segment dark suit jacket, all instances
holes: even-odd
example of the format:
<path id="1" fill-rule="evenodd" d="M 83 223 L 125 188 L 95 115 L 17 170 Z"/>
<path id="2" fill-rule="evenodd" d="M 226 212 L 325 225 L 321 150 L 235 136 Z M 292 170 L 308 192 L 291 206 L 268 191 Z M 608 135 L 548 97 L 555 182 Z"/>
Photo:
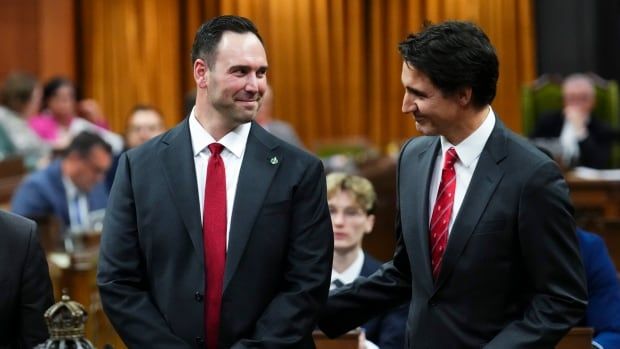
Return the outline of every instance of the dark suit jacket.
<path id="1" fill-rule="evenodd" d="M 65 188 L 62 179 L 61 164 L 61 160 L 56 160 L 46 168 L 29 175 L 17 189 L 12 198 L 11 207 L 11 211 L 17 214 L 28 217 L 35 218 L 43 216 L 54 215 L 67 227 L 70 223 L 68 206 Z M 106 208 L 108 197 L 107 190 L 103 182 L 98 184 L 88 193 L 87 198 L 90 211 L 93 211 Z"/>
<path id="2" fill-rule="evenodd" d="M 51 283 L 45 255 L 38 241 L 35 223 L 22 217 L 0 210 L 0 348 L 30 348 L 46 340 L 49 336 L 43 316 L 44 312 L 53 304 L 53 296 Z"/>
<path id="3" fill-rule="evenodd" d="M 405 341 L 405 335 L 408 305 L 402 305 L 395 309 L 390 311 L 380 316 L 373 318 L 362 326 L 365 331 L 366 338 L 374 343 L 381 349 L 403 349 Z M 360 274 L 363 277 L 367 277 L 377 271 L 381 267 L 381 263 L 367 254 L 364 254 L 364 262 Z"/>
<path id="4" fill-rule="evenodd" d="M 582 322 L 583 326 L 594 327 L 594 340 L 606 349 L 620 348 L 620 286 L 616 270 L 602 238 L 598 235 L 577 229 L 579 244 L 586 272 L 588 292 L 588 305 L 585 317 Z"/>
<path id="5" fill-rule="evenodd" d="M 453 225 L 437 282 L 432 278 L 429 245 L 429 186 L 436 158 L 441 148 L 439 137 L 417 137 L 406 143 L 400 155 L 398 167 L 398 207 L 396 229 L 398 240 L 393 260 L 369 278 L 356 282 L 330 297 L 320 323 L 321 329 L 333 336 L 359 325 L 383 309 L 411 300 L 407 325 L 407 347 L 416 349 L 435 348 L 551 348 L 583 316 L 586 305 L 585 276 L 580 258 L 567 185 L 554 162 L 528 142 L 510 131 L 497 118 L 496 125 L 481 154 L 463 202 Z"/>
<path id="6" fill-rule="evenodd" d="M 594 168 L 608 168 L 610 164 L 611 150 L 613 138 L 613 132 L 608 126 L 594 116 L 592 116 L 587 126 L 589 136 L 579 143 L 580 156 L 576 165 L 584 166 Z M 565 118 L 564 114 L 561 111 L 542 116 L 536 125 L 534 130 L 529 138 L 559 138 L 563 127 Z"/>
<path id="7" fill-rule="evenodd" d="M 318 159 L 272 136 L 256 123 L 252 123 L 240 172 L 230 229 L 223 289 L 219 348 L 314 348 L 312 333 L 320 309 L 327 298 L 333 252 L 333 235 L 327 203 L 325 181 L 322 164 Z M 187 118 L 177 127 L 122 155 L 112 189 L 103 229 L 97 279 L 104 309 L 126 344 L 132 348 L 194 348 L 204 346 L 204 304 L 205 274 L 202 228 L 189 126 Z"/>

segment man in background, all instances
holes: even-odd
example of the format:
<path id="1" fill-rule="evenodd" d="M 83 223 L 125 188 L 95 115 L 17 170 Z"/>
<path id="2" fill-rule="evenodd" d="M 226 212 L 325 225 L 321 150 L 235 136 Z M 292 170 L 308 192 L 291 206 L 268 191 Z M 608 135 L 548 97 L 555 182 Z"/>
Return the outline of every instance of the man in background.
<path id="1" fill-rule="evenodd" d="M 165 131 L 164 119 L 162 114 L 156 107 L 149 105 L 136 105 L 131 111 L 127 120 L 125 136 L 125 147 L 124 151 L 134 148 L 142 144 Z M 112 164 L 106 176 L 105 182 L 108 191 L 111 189 L 120 158 L 120 154 L 114 156 Z"/>
<path id="2" fill-rule="evenodd" d="M 15 213 L 32 218 L 38 218 L 53 215 L 62 223 L 65 229 L 76 233 L 90 230 L 93 226 L 94 220 L 100 220 L 106 207 L 108 195 L 103 179 L 110 166 L 112 159 L 112 147 L 96 134 L 88 132 L 82 132 L 73 139 L 62 157 L 54 161 L 45 168 L 29 175 L 19 186 L 14 193 L 11 203 L 11 210 Z"/>
<path id="3" fill-rule="evenodd" d="M 334 257 L 330 290 L 334 290 L 354 281 L 359 277 L 367 277 L 381 268 L 381 263 L 368 254 L 364 252 L 362 247 L 364 236 L 372 232 L 375 221 L 374 209 L 377 198 L 374 188 L 370 181 L 365 178 L 335 171 L 327 176 L 327 194 L 329 207 L 334 235 Z M 362 326 L 365 341 L 361 341 L 360 349 L 403 349 L 405 341 L 405 333 L 408 305 L 403 305 L 395 310 L 370 320 Z"/>
<path id="4" fill-rule="evenodd" d="M 574 74 L 567 77 L 562 83 L 562 93 L 564 106 L 563 110 L 546 115 L 540 117 L 530 138 L 556 139 L 559 144 L 559 154 L 553 154 L 561 163 L 564 167 L 583 166 L 594 168 L 609 168 L 613 136 L 613 132 L 607 124 L 592 114 L 596 101 L 596 92 L 594 83 L 589 76 L 582 74 Z"/>
<path id="5" fill-rule="evenodd" d="M 300 140 L 293 127 L 289 123 L 279 120 L 273 119 L 273 91 L 269 85 L 263 97 L 263 101 L 255 120 L 265 129 L 277 137 L 289 143 L 298 147 L 303 148 L 303 145 Z"/>

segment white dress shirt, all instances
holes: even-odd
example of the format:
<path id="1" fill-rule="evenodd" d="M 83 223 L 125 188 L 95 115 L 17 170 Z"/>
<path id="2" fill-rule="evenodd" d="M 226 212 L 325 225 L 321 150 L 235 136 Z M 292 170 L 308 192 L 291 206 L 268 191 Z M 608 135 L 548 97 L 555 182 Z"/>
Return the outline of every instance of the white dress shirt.
<path id="1" fill-rule="evenodd" d="M 352 264 L 345 270 L 341 273 L 338 273 L 336 270 L 332 269 L 331 278 L 331 282 L 336 280 L 340 280 L 344 285 L 349 284 L 359 277 L 363 266 L 364 260 L 364 254 L 360 248 L 356 257 L 356 258 Z M 331 290 L 337 287 L 332 283 L 330 283 L 330 291 Z"/>
<path id="2" fill-rule="evenodd" d="M 495 114 L 489 105 L 489 111 L 483 123 L 470 135 L 456 146 L 451 144 L 445 137 L 441 136 L 441 152 L 437 157 L 431 181 L 429 200 L 429 217 L 432 217 L 432 211 L 437 197 L 445 153 L 451 147 L 455 148 L 458 158 L 454 166 L 456 175 L 456 184 L 454 200 L 449 226 L 449 235 L 451 232 L 454 220 L 459 211 L 468 188 L 475 169 L 482 151 L 495 126 Z"/>
<path id="3" fill-rule="evenodd" d="M 226 179 L 227 229 L 226 241 L 228 246 L 231 218 L 234 206 L 234 202 L 239 175 L 249 133 L 252 124 L 248 122 L 237 127 L 228 133 L 217 142 L 224 146 L 221 155 L 224 162 Z M 196 177 L 202 222 L 204 213 L 204 200 L 208 161 L 211 155 L 208 145 L 217 141 L 201 126 L 196 117 L 193 109 L 189 119 L 189 126 L 193 152 Z"/>
<path id="4" fill-rule="evenodd" d="M 68 176 L 62 176 L 62 179 L 65 191 L 68 208 L 69 220 L 70 224 L 69 229 L 70 233 L 75 234 L 83 233 L 91 228 L 89 220 L 89 208 L 87 195 L 79 190 Z"/>
<path id="5" fill-rule="evenodd" d="M 363 251 L 360 249 L 356 258 L 352 264 L 345 270 L 341 273 L 338 273 L 336 270 L 332 269 L 330 287 L 330 291 L 336 288 L 336 286 L 333 282 L 337 280 L 341 281 L 344 285 L 349 284 L 359 277 L 362 269 L 365 257 Z M 381 349 L 374 343 L 366 339 L 365 341 L 366 349 Z"/>

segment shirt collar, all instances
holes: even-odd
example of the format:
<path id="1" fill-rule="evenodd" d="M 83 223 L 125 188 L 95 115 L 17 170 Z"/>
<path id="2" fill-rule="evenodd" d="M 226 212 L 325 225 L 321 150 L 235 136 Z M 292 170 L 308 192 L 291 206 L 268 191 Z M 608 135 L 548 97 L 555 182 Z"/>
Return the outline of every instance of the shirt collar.
<path id="1" fill-rule="evenodd" d="M 442 156 L 450 147 L 454 147 L 458 155 L 460 163 L 467 167 L 471 166 L 475 160 L 479 157 L 486 143 L 492 132 L 496 122 L 494 113 L 490 105 L 488 113 L 482 124 L 470 135 L 456 146 L 452 145 L 444 136 L 440 136 L 442 151 Z"/>
<path id="2" fill-rule="evenodd" d="M 247 142 L 251 125 L 251 121 L 238 126 L 223 137 L 217 142 L 221 144 L 230 152 L 238 158 L 242 158 Z M 209 144 L 216 142 L 214 138 L 206 131 L 198 121 L 195 114 L 195 107 L 189 117 L 189 126 L 193 152 L 193 156 L 197 156 L 207 148 Z"/>
<path id="3" fill-rule="evenodd" d="M 62 180 L 65 190 L 67 197 L 71 200 L 72 200 L 77 197 L 80 193 L 78 189 L 68 176 L 62 175 Z"/>
<path id="4" fill-rule="evenodd" d="M 331 281 L 338 279 L 344 283 L 344 284 L 348 284 L 353 282 L 360 274 L 363 266 L 364 260 L 364 254 L 361 249 L 360 249 L 356 258 L 354 262 L 344 271 L 340 273 L 332 269 Z"/>

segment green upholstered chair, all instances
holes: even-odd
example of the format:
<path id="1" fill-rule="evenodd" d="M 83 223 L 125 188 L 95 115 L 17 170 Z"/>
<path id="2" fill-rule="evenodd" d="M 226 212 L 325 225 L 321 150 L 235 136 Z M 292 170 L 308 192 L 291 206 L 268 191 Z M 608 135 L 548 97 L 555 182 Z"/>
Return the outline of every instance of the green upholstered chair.
<path id="1" fill-rule="evenodd" d="M 563 109 L 563 105 L 561 88 L 562 78 L 556 75 L 543 75 L 532 83 L 527 85 L 523 86 L 521 100 L 523 134 L 527 136 L 532 132 L 537 122 L 537 118 L 546 113 Z M 605 80 L 593 74 L 589 74 L 595 83 L 596 89 L 596 105 L 593 113 L 614 129 L 620 129 L 620 98 L 618 82 L 611 80 Z M 612 154 L 611 165 L 614 167 L 620 167 L 620 145 L 616 142 L 612 149 Z"/>

